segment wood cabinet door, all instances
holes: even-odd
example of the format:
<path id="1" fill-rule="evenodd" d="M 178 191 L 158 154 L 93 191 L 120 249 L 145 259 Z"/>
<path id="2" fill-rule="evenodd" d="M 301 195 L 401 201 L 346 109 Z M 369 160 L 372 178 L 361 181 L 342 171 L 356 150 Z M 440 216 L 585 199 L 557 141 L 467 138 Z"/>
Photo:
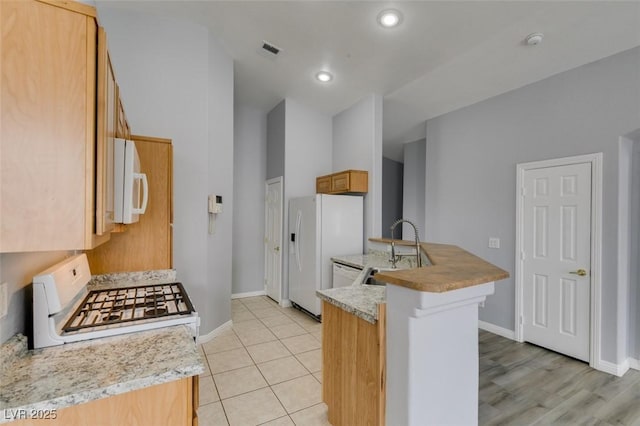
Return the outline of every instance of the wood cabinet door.
<path id="1" fill-rule="evenodd" d="M 322 332 L 323 342 L 322 346 L 323 366 L 323 401 L 328 405 L 328 419 L 331 424 L 337 426 L 385 426 L 386 383 L 386 304 L 378 304 L 378 320 L 376 324 L 372 324 L 323 300 L 322 305 Z"/>
<path id="2" fill-rule="evenodd" d="M 348 192 L 350 189 L 350 176 L 349 172 L 344 172 L 340 173 L 334 174 L 331 177 L 331 192 L 335 193 L 338 192 Z"/>
<path id="3" fill-rule="evenodd" d="M 327 175 L 329 176 L 322 176 L 317 178 L 316 181 L 316 192 L 319 193 L 324 193 L 326 194 L 331 192 L 331 175 Z"/>
<path id="4" fill-rule="evenodd" d="M 154 138 L 133 135 L 132 138 L 135 142 L 139 156 L 142 171 L 147 174 L 149 186 L 149 200 L 146 213 L 142 215 L 137 223 L 125 225 L 124 232 L 111 234 L 110 241 L 86 253 L 92 273 L 97 274 L 172 268 L 172 149 L 171 140 Z"/>
<path id="5" fill-rule="evenodd" d="M 89 248 L 94 244 L 94 198 L 95 88 L 96 62 L 95 51 L 96 25 L 94 17 L 67 9 L 65 5 L 56 6 L 34 1 L 4 1 L 0 2 L 0 103 L 0 252 L 54 251 Z"/>
<path id="6" fill-rule="evenodd" d="M 116 137 L 118 138 L 131 139 L 131 134 L 129 124 L 126 118 L 124 107 L 119 88 L 116 84 L 117 111 L 116 118 Z"/>
<path id="7" fill-rule="evenodd" d="M 18 420 L 10 424 L 17 426 L 78 426 L 95 425 L 110 426 L 133 425 L 161 425 L 190 426 L 194 424 L 193 389 L 193 377 L 189 377 L 136 390 L 56 410 L 54 418 Z M 48 410 L 39 410 L 44 412 Z"/>
<path id="8" fill-rule="evenodd" d="M 98 66 L 97 79 L 97 127 L 96 150 L 96 235 L 102 235 L 111 232 L 114 228 L 114 140 L 116 136 L 116 81 L 108 51 L 107 38 L 104 30 L 101 26 L 98 30 L 98 55 L 97 62 Z"/>

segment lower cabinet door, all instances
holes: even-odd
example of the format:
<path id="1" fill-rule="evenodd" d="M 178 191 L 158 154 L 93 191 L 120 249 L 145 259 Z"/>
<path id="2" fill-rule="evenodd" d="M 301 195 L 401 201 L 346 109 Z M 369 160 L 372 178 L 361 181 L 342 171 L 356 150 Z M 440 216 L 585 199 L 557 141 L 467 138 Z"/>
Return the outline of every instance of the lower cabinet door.
<path id="1" fill-rule="evenodd" d="M 111 426 L 134 425 L 161 425 L 192 426 L 195 415 L 194 403 L 197 399 L 194 395 L 194 383 L 193 376 L 165 383 L 57 410 L 42 410 L 36 414 L 39 418 L 19 420 L 10 424 L 18 426 L 32 425 L 63 426 L 79 426 L 98 425 Z"/>

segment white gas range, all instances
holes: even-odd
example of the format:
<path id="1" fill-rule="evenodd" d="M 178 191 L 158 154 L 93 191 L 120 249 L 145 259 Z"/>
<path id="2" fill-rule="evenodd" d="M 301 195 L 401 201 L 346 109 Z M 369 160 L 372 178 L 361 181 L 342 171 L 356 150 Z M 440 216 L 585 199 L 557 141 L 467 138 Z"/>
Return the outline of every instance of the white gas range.
<path id="1" fill-rule="evenodd" d="M 86 254 L 81 254 L 62 261 L 34 277 L 33 282 L 33 320 L 34 348 L 54 346 L 72 342 L 163 327 L 184 324 L 191 328 L 194 338 L 198 336 L 199 317 L 180 282 L 92 290 L 86 289 L 91 277 Z"/>

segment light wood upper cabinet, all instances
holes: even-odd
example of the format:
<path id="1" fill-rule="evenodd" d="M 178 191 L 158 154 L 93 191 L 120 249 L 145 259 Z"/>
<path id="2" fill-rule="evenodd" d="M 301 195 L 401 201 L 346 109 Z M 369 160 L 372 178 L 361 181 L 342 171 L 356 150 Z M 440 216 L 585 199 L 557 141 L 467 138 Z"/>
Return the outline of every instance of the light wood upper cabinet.
<path id="1" fill-rule="evenodd" d="M 359 170 L 347 170 L 340 172 L 316 178 L 316 192 L 319 193 L 333 194 L 356 193 L 368 193 L 368 172 Z"/>
<path id="2" fill-rule="evenodd" d="M 172 268 L 172 158 L 172 147 L 171 140 L 133 135 L 142 168 L 148 176 L 149 188 L 149 202 L 145 214 L 140 216 L 138 223 L 126 225 L 124 232 L 112 234 L 110 241 L 93 250 L 87 252 L 88 259 L 91 271 L 96 274 Z M 135 252 L 135 256 L 130 255 Z"/>
<path id="3" fill-rule="evenodd" d="M 120 92 L 119 87 L 116 87 L 117 98 L 116 133 L 117 138 L 131 139 L 131 132 L 128 121 L 127 121 L 122 100 L 120 96 Z"/>
<path id="4" fill-rule="evenodd" d="M 331 175 L 326 175 L 328 176 L 322 176 L 317 178 L 316 181 L 316 192 L 319 193 L 325 193 L 327 194 L 331 192 Z"/>
<path id="5" fill-rule="evenodd" d="M 102 235 L 111 232 L 115 228 L 114 219 L 114 140 L 116 136 L 117 96 L 117 86 L 107 46 L 107 35 L 101 26 L 98 30 L 97 75 L 97 115 L 96 152 L 96 235 Z"/>
<path id="6" fill-rule="evenodd" d="M 95 198 L 96 71 L 97 27 L 94 9 L 83 5 L 20 0 L 16 1 L 2 0 L 0 4 L 0 33 L 1 39 L 0 90 L 2 94 L 0 106 L 0 252 L 88 249 L 106 241 L 108 234 L 100 238 L 95 232 Z"/>

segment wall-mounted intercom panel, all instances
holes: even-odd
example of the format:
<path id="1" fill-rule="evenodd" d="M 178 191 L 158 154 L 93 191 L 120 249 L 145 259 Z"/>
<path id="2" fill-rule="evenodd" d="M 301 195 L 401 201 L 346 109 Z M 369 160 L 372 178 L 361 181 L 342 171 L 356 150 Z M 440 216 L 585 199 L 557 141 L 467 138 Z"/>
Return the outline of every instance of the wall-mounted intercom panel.
<path id="1" fill-rule="evenodd" d="M 222 196 L 211 194 L 213 195 L 209 195 L 208 200 L 208 212 L 213 214 L 222 213 Z"/>
<path id="2" fill-rule="evenodd" d="M 222 196 L 213 194 L 208 196 L 208 202 L 209 224 L 209 234 L 215 234 L 215 215 L 223 212 L 222 203 Z"/>

